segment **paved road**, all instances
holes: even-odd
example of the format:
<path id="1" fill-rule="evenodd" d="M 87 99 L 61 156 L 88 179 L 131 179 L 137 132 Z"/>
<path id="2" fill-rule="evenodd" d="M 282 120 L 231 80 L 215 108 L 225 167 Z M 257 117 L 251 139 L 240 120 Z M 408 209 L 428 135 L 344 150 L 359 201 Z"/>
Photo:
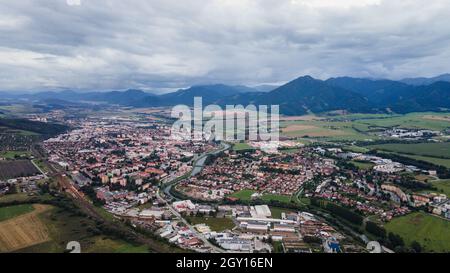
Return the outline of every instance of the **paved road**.
<path id="1" fill-rule="evenodd" d="M 43 170 L 33 161 L 35 160 L 31 160 L 31 162 L 40 173 L 41 171 L 41 173 L 45 178 L 49 178 L 48 177 Z"/>

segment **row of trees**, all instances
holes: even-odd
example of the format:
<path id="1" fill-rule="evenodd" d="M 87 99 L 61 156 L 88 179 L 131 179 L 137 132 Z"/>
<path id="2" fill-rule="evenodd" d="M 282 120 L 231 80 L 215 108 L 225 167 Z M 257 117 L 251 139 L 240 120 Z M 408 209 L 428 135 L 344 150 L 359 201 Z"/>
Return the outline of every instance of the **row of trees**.
<path id="1" fill-rule="evenodd" d="M 320 200 L 316 198 L 312 198 L 311 201 L 311 205 L 322 208 L 330 212 L 334 215 L 336 215 L 356 225 L 361 225 L 363 222 L 363 217 L 359 214 L 347 208 L 343 207 L 340 206 L 333 203 Z"/>

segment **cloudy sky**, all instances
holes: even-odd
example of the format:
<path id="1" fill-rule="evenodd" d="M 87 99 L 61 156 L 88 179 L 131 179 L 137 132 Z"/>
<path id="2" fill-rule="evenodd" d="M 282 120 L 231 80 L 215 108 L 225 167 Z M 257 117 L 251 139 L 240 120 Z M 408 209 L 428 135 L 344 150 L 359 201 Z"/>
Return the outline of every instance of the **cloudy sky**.
<path id="1" fill-rule="evenodd" d="M 352 76 L 399 79 L 404 77 L 429 76 L 450 72 L 450 4 L 448 0 L 213 0 L 6 0 L 0 0 L 0 90 L 47 90 L 60 89 L 105 90 L 136 88 L 164 91 L 197 84 L 218 83 L 255 85 L 270 83 L 282 83 L 305 74 L 320 78 L 347 75 Z"/>

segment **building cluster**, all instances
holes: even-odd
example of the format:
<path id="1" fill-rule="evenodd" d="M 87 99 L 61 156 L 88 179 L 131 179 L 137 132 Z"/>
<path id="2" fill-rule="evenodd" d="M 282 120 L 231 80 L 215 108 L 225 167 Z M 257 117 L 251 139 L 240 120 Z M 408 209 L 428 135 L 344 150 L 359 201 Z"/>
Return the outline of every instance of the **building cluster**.
<path id="1" fill-rule="evenodd" d="M 404 215 L 410 212 L 406 204 L 402 205 L 400 201 L 398 203 L 392 202 L 386 195 L 391 193 L 397 198 L 397 194 L 401 194 L 399 188 L 392 185 L 382 185 L 380 188 L 377 183 L 367 181 L 365 175 L 356 175 L 352 180 L 348 180 L 347 177 L 339 176 L 332 179 L 327 179 L 318 184 L 315 188 L 314 192 L 306 193 L 307 197 L 312 197 L 324 199 L 332 201 L 345 207 L 349 207 L 357 211 L 366 216 L 375 215 L 380 219 L 388 221 L 395 217 Z"/>
<path id="2" fill-rule="evenodd" d="M 192 170 L 192 160 L 195 154 L 204 152 L 214 148 L 213 144 L 202 142 L 190 142 L 173 140 L 170 136 L 170 130 L 167 126 L 142 124 L 136 121 L 123 122 L 106 120 L 85 120 L 76 124 L 77 129 L 45 141 L 44 146 L 49 155 L 50 162 L 57 164 L 71 174 L 72 179 L 78 187 L 95 184 L 98 198 L 106 203 L 121 201 L 134 201 L 129 203 L 145 203 L 152 198 L 155 190 L 154 186 L 165 179 L 180 176 Z"/>
<path id="3" fill-rule="evenodd" d="M 252 190 L 259 192 L 289 196 L 297 192 L 304 182 L 309 180 L 318 174 L 327 176 L 335 172 L 336 168 L 332 159 L 327 159 L 314 154 L 312 150 L 307 148 L 303 148 L 294 153 L 267 154 L 259 150 L 245 152 L 245 153 L 230 151 L 226 151 L 224 155 L 219 157 L 213 162 L 205 167 L 199 175 L 185 179 L 177 186 L 177 190 L 194 199 L 209 200 L 221 200 L 230 194 L 242 190 Z"/>
<path id="4" fill-rule="evenodd" d="M 200 223 L 193 226 L 195 230 L 207 239 L 223 249 L 230 252 L 274 252 L 273 243 L 279 243 L 285 252 L 311 252 L 315 249 L 323 250 L 322 243 L 328 240 L 338 241 L 345 240 L 345 236 L 340 233 L 326 223 L 310 213 L 287 210 L 282 212 L 280 216 L 275 217 L 272 213 L 271 209 L 266 205 L 249 206 L 239 205 L 220 205 L 213 207 L 196 204 L 188 200 L 176 202 L 172 204 L 173 208 L 182 213 L 188 215 L 206 218 L 228 218 L 234 223 L 235 227 L 227 230 L 214 231 L 207 223 Z M 173 227 L 173 223 L 167 232 L 160 235 L 165 236 L 175 242 L 184 236 L 179 234 L 179 229 Z M 183 234 L 189 229 L 185 227 L 182 230 Z M 200 242 L 197 247 L 205 248 Z"/>
<path id="5" fill-rule="evenodd" d="M 443 136 L 442 132 L 438 131 L 429 130 L 415 129 L 410 129 L 395 128 L 384 131 L 379 135 L 383 137 L 388 137 L 401 139 L 408 140 L 413 140 L 430 139 L 437 136 Z"/>
<path id="6" fill-rule="evenodd" d="M 310 213 L 287 210 L 278 217 L 273 216 L 270 208 L 266 205 L 249 206 L 233 205 L 224 205 L 218 207 L 219 211 L 225 211 L 230 214 L 237 226 L 237 228 L 231 232 L 221 233 L 211 233 L 210 236 L 214 238 L 223 248 L 233 250 L 247 251 L 250 249 L 254 251 L 263 251 L 268 250 L 267 242 L 271 242 L 280 243 L 286 252 L 312 252 L 313 247 L 319 247 L 322 242 L 332 238 L 341 240 L 346 238 L 333 228 Z M 313 239 L 318 242 L 316 246 L 310 245 Z"/>
<path id="7" fill-rule="evenodd" d="M 431 214 L 450 220 L 450 200 L 445 194 L 431 193 L 417 193 L 411 195 L 411 206 L 420 207 L 426 207 Z"/>
<path id="8" fill-rule="evenodd" d="M 38 183 L 43 180 L 46 179 L 45 175 L 41 174 L 37 175 L 36 175 L 28 177 L 23 177 L 11 179 L 5 180 L 7 181 L 1 181 L 0 179 L 0 197 L 4 195 L 12 192 L 17 193 L 22 193 L 33 194 L 37 192 L 39 190 Z"/>
<path id="9" fill-rule="evenodd" d="M 402 163 L 395 162 L 390 159 L 383 158 L 378 156 L 364 154 L 360 153 L 349 152 L 343 153 L 345 152 L 336 152 L 336 154 L 339 158 L 346 159 L 354 160 L 364 162 L 369 162 L 375 165 L 373 169 L 378 172 L 391 174 L 405 171 L 410 172 L 422 172 L 427 173 L 432 175 L 436 175 L 435 170 L 421 170 L 415 166 L 400 164 Z"/>

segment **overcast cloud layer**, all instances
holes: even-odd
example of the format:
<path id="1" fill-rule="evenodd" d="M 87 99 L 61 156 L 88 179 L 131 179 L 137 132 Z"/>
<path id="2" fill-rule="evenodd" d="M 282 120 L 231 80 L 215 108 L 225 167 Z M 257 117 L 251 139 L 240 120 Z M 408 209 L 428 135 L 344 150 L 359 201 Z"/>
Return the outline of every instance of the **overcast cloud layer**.
<path id="1" fill-rule="evenodd" d="M 80 0 L 0 0 L 0 91 L 65 89 L 104 90 L 139 88 L 150 90 L 166 90 L 198 84 L 212 83 L 243 84 L 281 83 L 306 74 L 321 78 L 344 75 L 395 79 L 417 76 L 433 76 L 450 71 L 450 4 L 447 0 L 258 0 L 81 0 L 81 5 L 68 5 L 67 1 L 74 3 Z"/>

